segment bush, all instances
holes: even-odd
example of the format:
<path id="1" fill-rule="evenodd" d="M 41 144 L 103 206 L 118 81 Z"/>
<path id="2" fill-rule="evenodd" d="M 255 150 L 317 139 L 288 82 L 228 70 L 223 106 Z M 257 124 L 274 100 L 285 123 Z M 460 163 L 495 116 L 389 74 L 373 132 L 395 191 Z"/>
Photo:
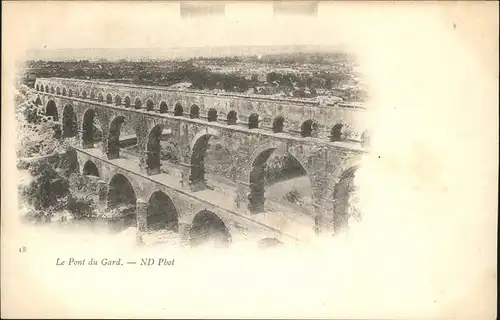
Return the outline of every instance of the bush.
<path id="1" fill-rule="evenodd" d="M 24 221 L 33 223 L 34 222 L 46 222 L 50 221 L 53 215 L 52 211 L 39 210 L 35 210 L 33 208 L 26 210 L 21 216 Z"/>
<path id="2" fill-rule="evenodd" d="M 23 114 L 25 118 L 26 121 L 30 124 L 38 124 L 42 122 L 43 116 L 42 112 L 40 107 L 30 103 L 31 104 L 28 104 L 24 110 Z"/>
<path id="3" fill-rule="evenodd" d="M 18 156 L 30 158 L 28 159 L 18 159 L 18 169 L 27 171 L 31 177 L 27 183 L 18 186 L 22 199 L 28 206 L 24 211 L 23 217 L 29 221 L 40 222 L 50 221 L 53 216 L 68 211 L 75 219 L 90 218 L 94 216 L 95 208 L 94 201 L 90 198 L 77 196 L 71 193 L 69 177 L 70 163 L 69 155 L 66 151 L 74 143 L 76 138 L 60 140 L 54 137 L 55 122 L 44 116 L 40 108 L 31 102 L 34 98 L 29 89 L 22 87 L 16 97 L 17 106 L 16 119 L 19 125 L 18 136 Z"/>
<path id="4" fill-rule="evenodd" d="M 96 212 L 96 205 L 92 198 L 88 197 L 80 197 L 70 194 L 67 201 L 67 209 L 70 213 L 74 219 L 83 219 L 94 218 L 96 215 L 95 210 Z"/>
<path id="5" fill-rule="evenodd" d="M 38 161 L 30 164 L 28 171 L 34 179 L 22 190 L 22 195 L 28 204 L 32 205 L 35 210 L 45 210 L 53 207 L 60 208 L 60 200 L 69 194 L 69 181 L 65 178 L 60 176 L 54 167 L 48 161 Z"/>
<path id="6" fill-rule="evenodd" d="M 36 221 L 49 221 L 55 213 L 67 210 L 74 219 L 93 218 L 95 215 L 96 205 L 92 198 L 88 197 L 77 196 L 70 191 L 70 183 L 68 179 L 62 176 L 60 170 L 56 169 L 47 161 L 36 161 L 29 165 L 28 170 L 33 179 L 29 182 L 27 186 L 21 187 L 21 195 L 24 201 L 34 209 L 24 216 L 29 220 Z"/>
<path id="7" fill-rule="evenodd" d="M 80 191 L 81 192 L 96 192 L 98 189 L 98 180 L 101 178 L 89 175 L 73 175 L 71 178 L 71 183 L 72 187 L 71 189 Z"/>
<path id="8" fill-rule="evenodd" d="M 177 162 L 179 160 L 178 155 L 178 144 L 173 140 L 169 140 L 165 141 L 161 141 L 160 143 L 161 147 L 160 154 L 160 159 L 163 160 L 168 160 L 173 162 Z"/>

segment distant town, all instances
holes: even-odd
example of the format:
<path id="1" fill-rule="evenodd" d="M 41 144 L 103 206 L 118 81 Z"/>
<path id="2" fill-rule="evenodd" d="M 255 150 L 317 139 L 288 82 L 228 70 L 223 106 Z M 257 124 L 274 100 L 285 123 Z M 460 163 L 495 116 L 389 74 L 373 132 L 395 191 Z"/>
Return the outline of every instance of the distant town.
<path id="1" fill-rule="evenodd" d="M 124 59 L 113 61 L 102 59 L 97 60 L 37 61 L 32 60 L 27 62 L 20 80 L 26 85 L 32 87 L 36 78 L 58 77 L 105 81 L 139 85 L 168 87 L 180 90 L 200 90 L 213 93 L 222 92 L 263 95 L 279 98 L 290 97 L 327 103 L 346 102 L 363 103 L 367 98 L 367 89 L 360 76 L 355 62 L 346 53 L 289 53 L 220 57 L 199 57 L 182 60 L 178 59 L 152 60 L 129 60 Z"/>

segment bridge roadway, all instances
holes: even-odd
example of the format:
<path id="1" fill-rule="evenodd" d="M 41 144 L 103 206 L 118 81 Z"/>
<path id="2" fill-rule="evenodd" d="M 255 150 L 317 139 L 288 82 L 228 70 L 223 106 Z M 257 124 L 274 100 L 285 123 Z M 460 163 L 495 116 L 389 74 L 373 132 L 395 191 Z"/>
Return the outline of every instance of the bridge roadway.
<path id="1" fill-rule="evenodd" d="M 239 221 L 253 231 L 263 230 L 272 234 L 276 234 L 275 238 L 283 242 L 288 242 L 284 237 L 294 241 L 310 241 L 315 234 L 314 229 L 315 224 L 314 217 L 285 204 L 267 200 L 264 213 L 250 214 L 242 206 L 238 208 L 234 205 L 237 186 L 222 178 L 212 179 L 208 176 L 207 183 L 214 187 L 194 192 L 190 191 L 188 186 L 181 182 L 182 167 L 168 163 L 168 173 L 163 172 L 156 175 L 146 175 L 140 171 L 138 156 L 134 157 L 131 153 L 126 153 L 120 158 L 109 160 L 100 148 L 93 148 L 83 149 L 76 146 L 77 153 L 86 155 L 96 162 L 104 162 L 125 171 L 135 179 L 154 182 L 166 187 L 170 192 L 169 197 L 173 192 L 189 197 L 191 201 L 218 208 L 215 213 L 222 216 L 223 220 L 234 220 Z"/>

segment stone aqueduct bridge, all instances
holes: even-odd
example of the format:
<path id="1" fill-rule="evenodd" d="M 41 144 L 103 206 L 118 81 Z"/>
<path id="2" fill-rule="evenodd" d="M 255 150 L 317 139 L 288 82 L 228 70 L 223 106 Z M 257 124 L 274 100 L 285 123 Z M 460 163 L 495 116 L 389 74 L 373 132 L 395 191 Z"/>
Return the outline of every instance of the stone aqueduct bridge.
<path id="1" fill-rule="evenodd" d="M 275 238 L 282 242 L 306 240 L 317 231 L 338 232 L 345 226 L 347 219 L 347 205 L 353 177 L 368 143 L 367 136 L 363 129 L 364 108 L 358 106 L 342 105 L 326 106 L 310 102 L 226 94 L 222 95 L 113 83 L 57 78 L 39 78 L 34 85 L 38 92 L 37 103 L 43 104 L 45 113 L 61 122 L 63 137 L 78 136 L 79 144 L 74 146 L 81 173 L 101 176 L 100 200 L 111 206 L 121 202 L 133 206 L 136 213 L 138 231 L 146 230 L 159 206 L 165 206 L 164 214 L 171 215 L 168 227 L 178 231 L 181 239 L 189 239 L 193 230 L 202 225 L 211 224 L 224 231 L 229 240 L 248 234 L 257 234 L 261 238 Z M 275 150 L 292 155 L 306 171 L 312 187 L 313 209 L 306 213 L 297 214 L 297 209 L 265 200 L 262 167 Z M 230 153 L 230 161 L 227 170 L 220 171 L 220 177 L 225 181 L 222 189 L 207 187 L 204 163 L 205 155 L 210 137 L 217 137 Z M 176 142 L 179 162 L 162 164 L 160 160 L 160 141 L 168 138 Z M 128 157 L 123 148 L 135 144 L 137 157 Z M 102 135 L 99 144 L 95 137 L 95 122 L 101 123 Z"/>

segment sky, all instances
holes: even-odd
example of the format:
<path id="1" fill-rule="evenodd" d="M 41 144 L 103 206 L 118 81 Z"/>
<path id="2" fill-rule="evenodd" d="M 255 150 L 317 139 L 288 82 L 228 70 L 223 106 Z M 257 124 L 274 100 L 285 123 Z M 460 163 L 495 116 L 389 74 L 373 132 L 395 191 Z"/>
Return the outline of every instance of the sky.
<path id="1" fill-rule="evenodd" d="M 67 58 L 79 49 L 87 49 L 86 54 L 99 55 L 98 49 L 107 48 L 117 49 L 140 48 L 150 48 L 147 54 L 151 57 L 157 55 L 161 56 L 168 52 L 175 52 L 171 48 L 212 47 L 230 47 L 238 51 L 235 47 L 264 46 L 316 45 L 326 46 L 347 47 L 355 51 L 366 51 L 382 42 L 392 38 L 403 29 L 407 29 L 410 33 L 416 31 L 414 23 L 420 21 L 423 13 L 431 23 L 435 17 L 440 15 L 440 10 L 431 6 L 426 10 L 421 10 L 426 6 L 413 7 L 412 15 L 402 14 L 408 11 L 408 5 L 399 5 L 319 1 L 316 14 L 273 14 L 273 2 L 226 2 L 224 15 L 202 16 L 198 15 L 194 18 L 183 18 L 180 13 L 180 2 L 142 2 L 129 5 L 117 1 L 109 2 L 9 2 L 4 6 L 3 15 L 11 26 L 10 30 L 17 30 L 10 35 L 16 43 L 19 50 L 24 49 L 20 54 L 32 54 L 33 50 L 43 58 Z M 95 49 L 89 54 L 88 48 Z M 123 51 L 115 51 L 121 56 Z M 70 48 L 72 51 L 61 50 Z"/>

